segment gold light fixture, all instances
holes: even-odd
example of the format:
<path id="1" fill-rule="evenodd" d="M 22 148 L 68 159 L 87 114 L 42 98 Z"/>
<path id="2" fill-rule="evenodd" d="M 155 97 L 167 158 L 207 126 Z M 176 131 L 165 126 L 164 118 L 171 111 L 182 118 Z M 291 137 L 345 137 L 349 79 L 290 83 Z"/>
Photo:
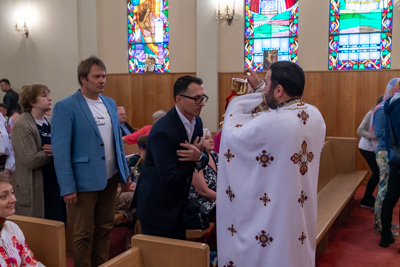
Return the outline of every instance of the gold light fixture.
<path id="1" fill-rule="evenodd" d="M 21 33 L 27 38 L 28 38 L 29 32 L 29 28 L 28 30 L 27 24 L 25 19 L 22 19 L 24 20 L 18 21 L 16 22 L 15 27 L 17 32 Z"/>
<path id="2" fill-rule="evenodd" d="M 217 20 L 222 20 L 220 21 L 226 20 L 229 26 L 232 22 L 236 17 L 235 14 L 235 1 L 233 0 L 217 0 L 217 4 L 216 17 Z"/>

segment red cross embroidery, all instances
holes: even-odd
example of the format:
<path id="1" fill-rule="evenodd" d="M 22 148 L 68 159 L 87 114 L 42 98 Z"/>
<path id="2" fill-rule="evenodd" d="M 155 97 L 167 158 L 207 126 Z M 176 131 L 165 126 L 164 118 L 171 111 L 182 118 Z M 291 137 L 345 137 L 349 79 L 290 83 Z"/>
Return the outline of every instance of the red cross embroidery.
<path id="1" fill-rule="evenodd" d="M 303 110 L 297 114 L 297 117 L 302 121 L 305 126 L 309 118 L 309 114 Z"/>
<path id="2" fill-rule="evenodd" d="M 228 227 L 228 229 L 231 233 L 232 236 L 237 233 L 236 229 L 234 227 L 232 223 L 231 227 Z"/>
<path id="3" fill-rule="evenodd" d="M 262 201 L 264 204 L 264 206 L 267 206 L 268 202 L 271 202 L 271 200 L 267 195 L 267 193 L 263 193 L 265 194 L 259 198 L 261 202 Z"/>
<path id="4" fill-rule="evenodd" d="M 301 235 L 298 239 L 301 243 L 303 245 L 306 238 L 306 236 L 303 231 Z"/>
<path id="5" fill-rule="evenodd" d="M 274 158 L 269 152 L 268 155 L 266 150 L 262 150 L 260 154 L 259 152 L 259 157 L 258 155 L 255 159 L 260 162 L 258 163 L 260 164 L 264 167 L 266 167 L 271 164 L 271 163 L 274 159 Z"/>
<path id="6" fill-rule="evenodd" d="M 226 153 L 224 155 L 226 158 L 228 163 L 229 162 L 236 156 L 233 154 L 232 154 L 230 149 L 228 149 Z"/>
<path id="7" fill-rule="evenodd" d="M 305 104 L 302 100 L 296 105 L 299 106 L 304 106 Z"/>
<path id="8" fill-rule="evenodd" d="M 302 190 L 301 193 L 299 200 L 298 198 L 298 202 L 299 202 L 301 207 L 303 207 L 305 203 L 308 198 L 305 192 Z"/>
<path id="9" fill-rule="evenodd" d="M 238 128 L 243 126 L 243 124 L 236 124 L 234 127 Z"/>
<path id="10" fill-rule="evenodd" d="M 262 230 L 261 233 L 257 233 L 259 234 L 255 236 L 255 238 L 258 242 L 259 245 L 260 243 L 262 247 L 265 247 L 270 244 L 273 240 L 273 238 L 269 235 L 271 234 L 266 234 L 266 231 Z"/>
<path id="11" fill-rule="evenodd" d="M 229 185 L 227 191 L 226 189 L 226 194 L 227 194 L 231 202 L 232 202 L 233 198 L 235 198 L 235 195 L 232 191 Z"/>
<path id="12" fill-rule="evenodd" d="M 311 152 L 308 153 L 307 148 L 307 144 L 305 140 L 304 140 L 301 146 L 301 151 L 300 149 L 299 153 L 295 153 L 291 158 L 291 160 L 295 163 L 293 164 L 298 164 L 300 167 L 300 171 L 303 176 L 308 170 L 308 168 L 307 164 L 313 160 L 313 153 Z"/>
<path id="13" fill-rule="evenodd" d="M 233 261 L 230 261 L 223 266 L 224 267 L 236 267 L 236 266 Z"/>

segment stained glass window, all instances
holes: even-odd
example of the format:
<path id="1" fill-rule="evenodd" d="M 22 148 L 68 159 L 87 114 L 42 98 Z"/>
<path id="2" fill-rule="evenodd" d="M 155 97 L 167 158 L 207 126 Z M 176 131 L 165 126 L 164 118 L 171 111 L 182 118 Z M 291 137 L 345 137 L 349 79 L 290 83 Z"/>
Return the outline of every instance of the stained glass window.
<path id="1" fill-rule="evenodd" d="M 261 71 L 265 69 L 269 63 L 276 61 L 291 61 L 297 63 L 298 59 L 298 0 L 245 0 L 245 68 L 252 68 L 257 71 Z"/>
<path id="2" fill-rule="evenodd" d="M 169 31 L 168 8 L 168 0 L 128 0 L 127 5 L 128 18 L 129 66 L 129 73 L 155 72 L 163 73 L 165 72 L 169 72 Z"/>
<path id="3" fill-rule="evenodd" d="M 389 69 L 391 65 L 392 20 L 393 8 L 392 0 L 330 0 L 330 19 L 329 52 L 329 70 L 374 69 Z"/>

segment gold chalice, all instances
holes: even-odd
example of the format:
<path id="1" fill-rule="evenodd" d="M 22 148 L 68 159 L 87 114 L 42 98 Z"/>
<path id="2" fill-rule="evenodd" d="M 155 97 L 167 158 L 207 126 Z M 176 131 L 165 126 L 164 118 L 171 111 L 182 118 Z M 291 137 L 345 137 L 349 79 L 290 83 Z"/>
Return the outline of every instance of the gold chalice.
<path id="1" fill-rule="evenodd" d="M 242 95 L 247 93 L 248 91 L 248 80 L 246 79 L 236 78 L 232 78 L 231 89 L 232 92 L 236 93 L 236 95 Z"/>

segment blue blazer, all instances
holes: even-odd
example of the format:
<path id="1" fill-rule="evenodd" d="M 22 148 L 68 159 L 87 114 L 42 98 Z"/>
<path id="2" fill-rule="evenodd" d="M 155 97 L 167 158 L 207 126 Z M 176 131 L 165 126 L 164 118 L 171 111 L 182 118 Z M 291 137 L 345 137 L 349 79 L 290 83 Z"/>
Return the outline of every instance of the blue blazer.
<path id="1" fill-rule="evenodd" d="M 52 120 L 52 148 L 57 176 L 61 191 L 61 196 L 76 192 L 95 191 L 103 190 L 106 186 L 108 181 L 105 160 L 105 153 L 103 141 L 93 116 L 87 103 L 79 89 L 75 94 L 69 96 L 57 103 L 54 108 Z M 119 173 L 121 183 L 125 183 L 126 178 L 129 174 L 122 141 L 116 104 L 111 98 L 100 95 L 100 96 L 108 111 L 111 118 L 113 131 L 117 163 L 117 169 Z"/>
<path id="2" fill-rule="evenodd" d="M 148 143 L 146 151 L 146 156 L 139 180 L 137 186 L 135 195 L 136 199 L 137 216 L 143 223 L 165 229 L 169 229 L 179 222 L 185 221 L 185 213 L 187 201 L 193 173 L 196 167 L 196 163 L 192 161 L 178 161 L 177 150 L 182 148 L 179 144 L 189 140 L 184 125 L 180 119 L 175 107 L 154 124 L 149 135 Z M 202 137 L 203 133 L 201 117 L 196 117 L 196 123 L 191 142 L 198 136 Z M 201 167 L 207 166 L 208 160 L 208 155 L 203 152 L 203 158 L 201 162 Z"/>

